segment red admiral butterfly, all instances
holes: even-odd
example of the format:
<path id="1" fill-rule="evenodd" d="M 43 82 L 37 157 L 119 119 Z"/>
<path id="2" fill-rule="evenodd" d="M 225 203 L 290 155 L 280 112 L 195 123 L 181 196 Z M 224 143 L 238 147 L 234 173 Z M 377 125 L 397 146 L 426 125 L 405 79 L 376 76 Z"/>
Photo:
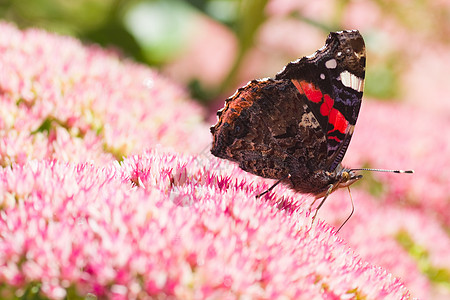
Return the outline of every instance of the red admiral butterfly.
<path id="1" fill-rule="evenodd" d="M 262 177 L 276 179 L 288 185 L 295 191 L 313 194 L 317 198 L 324 197 L 320 206 L 328 195 L 338 188 L 347 187 L 362 177 L 354 172 L 360 170 L 344 168 L 341 163 L 351 139 L 360 109 L 363 93 L 366 57 L 364 40 L 357 30 L 330 33 L 324 46 L 313 54 L 290 63 L 273 78 L 251 81 L 246 86 L 239 88 L 235 94 L 226 100 L 225 107 L 218 111 L 218 123 L 210 129 L 214 140 L 210 151 L 215 156 L 239 163 L 241 169 Z"/>

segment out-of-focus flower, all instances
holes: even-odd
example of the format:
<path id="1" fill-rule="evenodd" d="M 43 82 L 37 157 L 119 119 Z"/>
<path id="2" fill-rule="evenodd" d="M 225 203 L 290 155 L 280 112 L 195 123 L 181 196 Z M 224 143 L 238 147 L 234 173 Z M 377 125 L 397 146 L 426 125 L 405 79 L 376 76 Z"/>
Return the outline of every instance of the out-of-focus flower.
<path id="1" fill-rule="evenodd" d="M 378 193 L 385 195 L 386 201 L 395 202 L 399 205 L 408 205 L 417 209 L 433 218 L 438 215 L 439 219 L 448 226 L 450 225 L 450 196 L 446 187 L 450 181 L 450 170 L 444 166 L 450 166 L 450 139 L 444 137 L 445 128 L 450 128 L 450 120 L 445 112 L 437 113 L 432 113 L 425 111 L 420 107 L 405 107 L 398 104 L 366 101 L 362 107 L 351 145 L 346 155 L 345 162 L 352 167 L 369 166 L 375 168 L 400 169 L 414 169 L 415 173 L 411 175 L 406 175 L 379 173 L 365 173 L 379 189 Z"/>
<path id="2" fill-rule="evenodd" d="M 184 50 L 182 55 L 173 62 L 164 67 L 164 71 L 168 73 L 172 77 L 187 84 L 193 80 L 198 80 L 209 87 L 219 86 L 220 82 L 224 80 L 231 67 L 237 51 L 236 39 L 226 27 L 207 18 L 203 17 L 199 14 L 192 17 L 190 26 L 194 29 L 189 36 L 188 47 Z"/>
<path id="3" fill-rule="evenodd" d="M 126 61 L 122 61 L 117 55 L 95 47 L 84 47 L 74 39 L 52 35 L 38 30 L 20 31 L 9 24 L 1 23 L 0 29 L 0 143 L 1 165 L 6 166 L 15 163 L 23 163 L 29 159 L 41 159 L 50 158 L 78 162 L 90 160 L 100 164 L 132 154 L 141 152 L 145 149 L 160 144 L 185 152 L 200 152 L 208 143 L 207 128 L 202 122 L 202 112 L 199 106 L 186 100 L 187 96 L 183 90 L 148 68 Z"/>

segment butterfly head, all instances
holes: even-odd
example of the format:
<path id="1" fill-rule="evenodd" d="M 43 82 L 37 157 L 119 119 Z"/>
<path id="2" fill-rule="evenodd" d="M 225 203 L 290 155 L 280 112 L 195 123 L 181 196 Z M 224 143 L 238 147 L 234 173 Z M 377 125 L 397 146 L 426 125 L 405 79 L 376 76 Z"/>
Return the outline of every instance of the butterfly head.
<path id="1" fill-rule="evenodd" d="M 336 188 L 340 188 L 347 187 L 351 185 L 363 177 L 361 174 L 357 174 L 354 170 L 343 168 L 338 176 L 339 180 Z"/>

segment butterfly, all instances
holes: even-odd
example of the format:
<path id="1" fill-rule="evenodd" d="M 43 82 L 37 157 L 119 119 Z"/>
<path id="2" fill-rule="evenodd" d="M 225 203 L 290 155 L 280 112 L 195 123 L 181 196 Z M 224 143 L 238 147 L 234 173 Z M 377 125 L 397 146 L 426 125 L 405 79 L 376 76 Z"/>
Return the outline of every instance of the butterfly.
<path id="1" fill-rule="evenodd" d="M 211 153 L 215 156 L 238 163 L 241 169 L 259 176 L 278 180 L 274 186 L 280 182 L 285 184 L 295 191 L 314 195 L 316 199 L 323 198 L 318 210 L 328 196 L 336 189 L 349 186 L 363 177 L 357 171 L 364 170 L 346 168 L 341 164 L 352 137 L 362 102 L 365 75 L 366 55 L 364 39 L 357 30 L 330 32 L 324 46 L 311 55 L 289 63 L 275 77 L 251 81 L 246 85 L 238 89 L 234 95 L 225 100 L 225 107 L 217 112 L 218 122 L 210 128 L 213 138 Z M 413 171 L 394 170 L 398 173 L 409 173 Z"/>

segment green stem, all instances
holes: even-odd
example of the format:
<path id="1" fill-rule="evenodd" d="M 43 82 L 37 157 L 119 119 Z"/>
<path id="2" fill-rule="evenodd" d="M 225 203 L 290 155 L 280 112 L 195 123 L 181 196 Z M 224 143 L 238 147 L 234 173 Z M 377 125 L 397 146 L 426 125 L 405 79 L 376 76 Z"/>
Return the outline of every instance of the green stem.
<path id="1" fill-rule="evenodd" d="M 238 16 L 235 30 L 238 40 L 239 49 L 238 50 L 237 56 L 231 69 L 228 75 L 222 84 L 220 90 L 222 92 L 227 90 L 236 84 L 236 78 L 239 73 L 242 62 L 248 51 L 253 46 L 256 34 L 260 26 L 265 20 L 266 18 L 264 10 L 268 0 L 241 0 L 239 6 L 239 16 Z"/>

